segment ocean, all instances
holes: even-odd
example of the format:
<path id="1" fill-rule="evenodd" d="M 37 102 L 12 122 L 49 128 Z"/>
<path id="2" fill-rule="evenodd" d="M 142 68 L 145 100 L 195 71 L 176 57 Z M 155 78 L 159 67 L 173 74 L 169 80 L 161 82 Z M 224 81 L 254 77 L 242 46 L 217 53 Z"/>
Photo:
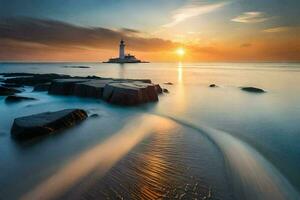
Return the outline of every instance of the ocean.
<path id="1" fill-rule="evenodd" d="M 24 95 L 37 98 L 37 101 L 30 101 L 13 104 L 5 104 L 4 97 L 0 97 L 0 199 L 122 199 L 194 199 L 299 199 L 300 179 L 300 63 L 175 63 L 108 64 L 100 63 L 0 63 L 0 72 L 56 73 L 77 76 L 86 76 L 90 75 L 119 78 L 148 78 L 170 91 L 159 96 L 159 102 L 133 107 L 122 107 L 108 104 L 104 101 L 85 98 L 68 97 L 49 95 L 45 92 L 33 92 L 29 86 L 24 89 Z M 54 111 L 66 108 L 82 108 L 87 110 L 89 114 L 99 114 L 97 118 L 90 118 L 78 125 L 61 133 L 51 135 L 40 140 L 23 143 L 17 142 L 10 137 L 10 129 L 14 118 L 46 111 Z M 264 89 L 267 93 L 259 94 L 246 92 L 240 89 L 246 85 Z M 74 66 L 85 66 L 89 68 L 79 68 Z M 216 83 L 214 89 L 208 86 Z"/>

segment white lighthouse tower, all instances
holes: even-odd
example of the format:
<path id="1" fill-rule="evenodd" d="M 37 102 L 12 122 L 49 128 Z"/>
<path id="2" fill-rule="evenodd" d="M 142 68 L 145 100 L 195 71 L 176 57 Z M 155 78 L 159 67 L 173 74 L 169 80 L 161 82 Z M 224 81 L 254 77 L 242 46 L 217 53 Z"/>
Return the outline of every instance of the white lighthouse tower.
<path id="1" fill-rule="evenodd" d="M 124 59 L 125 57 L 125 44 L 123 40 L 123 38 L 120 42 L 119 49 L 119 59 Z"/>

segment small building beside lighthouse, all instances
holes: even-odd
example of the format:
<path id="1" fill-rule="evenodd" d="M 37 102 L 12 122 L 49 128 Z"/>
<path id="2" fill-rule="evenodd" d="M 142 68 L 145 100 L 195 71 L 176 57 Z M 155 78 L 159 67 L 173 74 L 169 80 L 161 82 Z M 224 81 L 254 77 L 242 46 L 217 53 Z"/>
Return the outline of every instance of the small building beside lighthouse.
<path id="1" fill-rule="evenodd" d="M 133 55 L 129 54 L 125 54 L 125 41 L 123 39 L 120 41 L 119 48 L 119 57 L 117 58 L 111 58 L 106 62 L 104 63 L 143 63 L 141 62 L 145 63 L 145 61 L 142 61 L 138 59 Z"/>

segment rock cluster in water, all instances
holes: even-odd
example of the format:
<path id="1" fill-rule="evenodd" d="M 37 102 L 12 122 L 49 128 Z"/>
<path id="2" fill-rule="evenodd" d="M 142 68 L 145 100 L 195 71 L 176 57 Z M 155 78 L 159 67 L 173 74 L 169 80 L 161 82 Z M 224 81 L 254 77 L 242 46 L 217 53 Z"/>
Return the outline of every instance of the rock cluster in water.
<path id="1" fill-rule="evenodd" d="M 66 109 L 61 111 L 53 112 L 46 112 L 18 118 L 15 119 L 12 126 L 11 131 L 12 136 L 17 139 L 28 139 L 39 136 L 52 133 L 72 126 L 87 118 L 87 114 L 84 110 L 78 109 Z"/>
<path id="2" fill-rule="evenodd" d="M 154 84 L 148 79 L 121 79 L 103 78 L 94 76 L 84 77 L 74 77 L 66 75 L 50 74 L 13 73 L 0 74 L 6 79 L 0 80 L 0 95 L 7 96 L 5 100 L 7 102 L 17 102 L 27 100 L 35 100 L 34 98 L 15 95 L 19 93 L 23 92 L 17 88 L 27 86 L 33 86 L 35 91 L 48 91 L 49 94 L 58 95 L 68 95 L 101 99 L 113 104 L 124 105 L 136 105 L 149 102 L 154 102 L 158 101 L 158 96 L 163 90 L 158 84 Z M 49 134 L 65 128 L 70 127 L 87 118 L 87 114 L 86 111 L 79 109 L 67 109 L 54 112 L 48 112 L 17 118 L 14 121 L 11 129 L 11 133 L 14 138 L 21 139 L 29 139 L 38 136 Z"/>
<path id="3" fill-rule="evenodd" d="M 122 105 L 135 105 L 150 102 L 154 102 L 158 101 L 158 94 L 162 93 L 162 88 L 158 84 L 154 84 L 148 79 L 122 79 L 102 78 L 94 76 L 84 77 L 72 77 L 67 75 L 49 74 L 40 74 L 18 73 L 13 73 L 9 74 L 3 74 L 4 77 L 9 77 L 8 79 L 4 80 L 5 84 L 14 84 L 34 86 L 34 91 L 48 91 L 49 94 L 60 95 L 70 95 L 74 96 L 95 98 L 102 99 L 110 103 Z M 11 88 L 12 92 L 5 92 L 5 95 L 11 95 L 18 92 Z"/>

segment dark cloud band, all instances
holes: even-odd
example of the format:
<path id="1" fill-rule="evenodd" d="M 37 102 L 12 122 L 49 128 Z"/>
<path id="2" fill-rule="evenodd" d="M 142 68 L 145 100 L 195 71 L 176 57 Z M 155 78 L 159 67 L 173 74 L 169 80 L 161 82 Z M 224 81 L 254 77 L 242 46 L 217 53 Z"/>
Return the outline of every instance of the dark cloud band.
<path id="1" fill-rule="evenodd" d="M 122 29 L 118 31 L 100 27 L 83 27 L 59 21 L 46 19 L 24 18 L 9 18 L 0 20 L 0 40 L 6 39 L 23 42 L 28 42 L 52 46 L 59 47 L 66 47 L 68 46 L 107 49 L 115 49 L 118 43 L 121 38 L 125 39 L 129 48 L 139 51 L 159 51 L 163 49 L 175 48 L 176 44 L 170 41 L 157 38 L 145 38 L 131 34 L 134 33 L 139 33 L 139 31 L 130 29 Z"/>

